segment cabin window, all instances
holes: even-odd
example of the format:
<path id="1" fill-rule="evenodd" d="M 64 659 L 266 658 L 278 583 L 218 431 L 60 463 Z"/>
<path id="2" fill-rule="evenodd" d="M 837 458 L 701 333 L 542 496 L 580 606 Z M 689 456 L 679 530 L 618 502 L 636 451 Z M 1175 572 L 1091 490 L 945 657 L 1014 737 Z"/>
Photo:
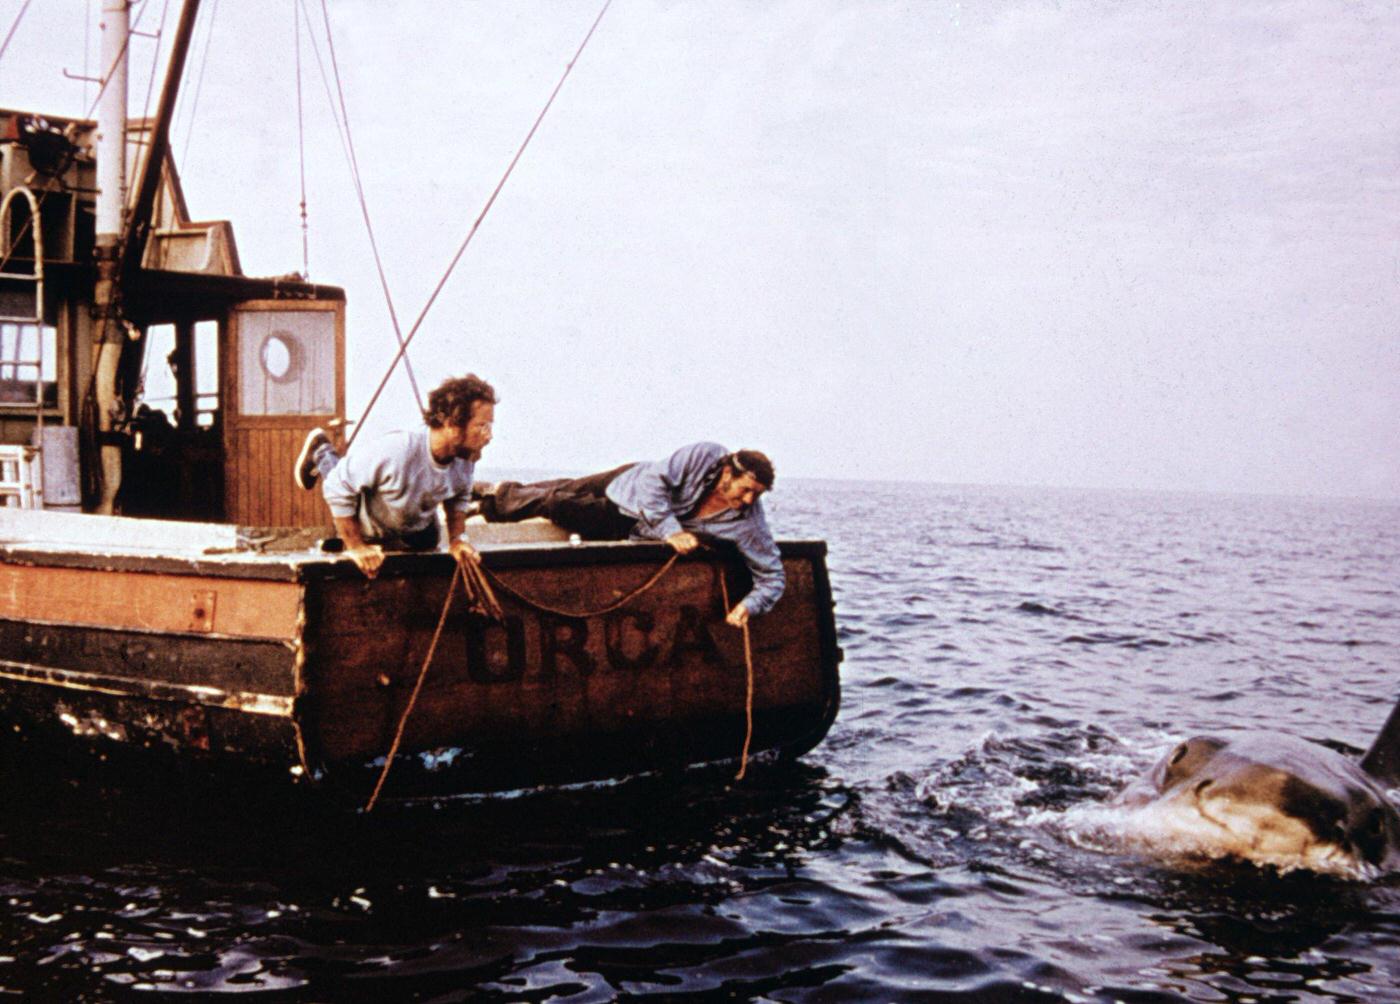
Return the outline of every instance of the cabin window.
<path id="1" fill-rule="evenodd" d="M 145 334 L 146 345 L 141 382 L 141 402 L 149 409 L 163 412 L 172 423 L 182 429 L 195 428 L 210 429 L 216 425 L 219 405 L 218 370 L 219 324 L 215 321 L 201 321 L 190 325 L 190 336 L 182 336 L 178 325 L 162 324 L 149 326 Z M 190 337 L 189 345 L 184 344 L 184 337 Z"/>
<path id="2" fill-rule="evenodd" d="M 214 321 L 196 322 L 194 343 L 196 390 L 196 423 L 199 428 L 211 428 L 215 425 L 220 405 L 219 372 L 218 362 L 219 354 L 219 324 Z"/>
<path id="3" fill-rule="evenodd" d="M 43 405 L 50 408 L 57 406 L 57 334 L 55 326 L 30 322 L 0 321 L 0 407 L 35 407 L 38 403 L 38 384 L 42 383 Z"/>
<path id="4" fill-rule="evenodd" d="M 335 316 L 332 312 L 248 311 L 240 316 L 239 385 L 239 404 L 242 415 L 311 414 L 332 414 L 335 410 Z"/>
<path id="5" fill-rule="evenodd" d="M 165 412 L 169 418 L 176 412 L 177 397 L 176 378 L 172 370 L 171 359 L 175 349 L 175 329 L 172 324 L 154 325 L 147 329 L 142 384 L 141 400 L 151 408 Z"/>

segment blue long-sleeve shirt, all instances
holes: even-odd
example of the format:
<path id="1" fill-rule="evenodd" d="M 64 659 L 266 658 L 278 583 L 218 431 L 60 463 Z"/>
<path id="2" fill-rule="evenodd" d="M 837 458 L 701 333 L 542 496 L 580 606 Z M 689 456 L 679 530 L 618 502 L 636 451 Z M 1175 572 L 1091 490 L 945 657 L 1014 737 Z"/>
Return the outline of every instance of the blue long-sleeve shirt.
<path id="1" fill-rule="evenodd" d="M 663 540 L 681 531 L 732 542 L 739 550 L 753 577 L 753 588 L 742 601 L 752 616 L 768 612 L 784 592 L 785 578 L 780 553 L 767 524 L 761 500 L 740 510 L 729 509 L 699 520 L 692 515 L 719 477 L 722 463 L 729 451 L 718 443 L 702 442 L 683 447 L 664 460 L 637 464 L 616 477 L 605 490 L 608 497 L 624 514 L 637 519 L 634 538 Z"/>
<path id="2" fill-rule="evenodd" d="M 442 465 L 431 456 L 428 427 L 390 433 L 372 441 L 360 443 L 323 478 L 322 493 L 333 516 L 355 517 L 367 539 L 375 540 L 422 531 L 435 521 L 438 505 L 464 512 L 468 505 L 475 464 L 458 457 Z"/>

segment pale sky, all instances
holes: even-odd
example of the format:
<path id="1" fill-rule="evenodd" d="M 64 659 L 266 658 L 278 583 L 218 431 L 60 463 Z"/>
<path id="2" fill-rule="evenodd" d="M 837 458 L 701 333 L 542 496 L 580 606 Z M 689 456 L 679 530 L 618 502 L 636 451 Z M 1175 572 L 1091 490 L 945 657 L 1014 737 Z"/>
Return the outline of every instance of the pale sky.
<path id="1" fill-rule="evenodd" d="M 767 450 L 784 476 L 1400 497 L 1400 4 L 1354 0 L 1188 4 L 1132 2 L 615 2 L 409 352 L 423 386 L 471 369 L 495 383 L 502 400 L 484 468 L 600 469 L 704 438 Z M 601 7 L 601 1 L 445 3 L 331 0 L 331 20 L 357 154 L 395 306 L 405 330 L 417 315 Z M 292 0 L 204 0 L 173 143 L 193 217 L 232 219 L 246 272 L 269 276 L 302 268 Z M 393 332 L 315 56 L 302 34 L 312 279 L 347 289 L 351 417 L 358 416 L 392 353 Z M 0 64 L 0 106 L 82 116 L 96 91 L 61 74 L 96 70 L 96 2 L 36 0 Z M 397 378 L 368 421 L 370 432 L 417 421 L 407 383 Z M 155 43 L 135 41 L 130 104 L 141 115 Z M 0 0 L 0 32 L 9 31 L 22 2 Z M 160 21 L 162 0 L 146 0 L 142 29 Z M 319 0 L 308 0 L 324 57 Z"/>

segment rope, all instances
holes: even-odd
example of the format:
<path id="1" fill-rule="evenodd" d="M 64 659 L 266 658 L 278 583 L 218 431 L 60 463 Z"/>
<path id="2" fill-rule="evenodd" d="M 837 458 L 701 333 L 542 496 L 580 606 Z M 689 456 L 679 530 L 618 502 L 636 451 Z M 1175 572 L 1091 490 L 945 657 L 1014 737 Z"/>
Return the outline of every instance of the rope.
<path id="1" fill-rule="evenodd" d="M 621 607 L 651 589 L 674 565 L 681 555 L 677 554 L 672 555 L 665 564 L 639 587 L 598 609 L 591 611 L 569 611 L 557 608 L 524 595 L 490 572 L 483 570 L 485 576 L 491 579 L 505 593 L 524 605 L 538 611 L 574 619 L 586 619 L 608 613 Z"/>
<path id="2" fill-rule="evenodd" d="M 408 719 L 415 705 L 436 649 L 450 609 L 458 579 L 462 577 L 460 565 L 450 581 L 448 590 L 438 622 L 416 681 L 406 706 L 400 717 L 397 729 L 376 784 L 364 810 L 366 812 L 372 811 L 398 751 Z"/>
<path id="3" fill-rule="evenodd" d="M 503 613 L 489 584 L 485 580 L 479 561 L 459 561 L 450 583 L 439 619 L 410 697 L 400 716 L 394 737 L 374 789 L 364 808 L 366 813 L 373 810 L 397 754 L 408 721 L 415 706 L 440 639 L 453 599 L 457 582 L 461 580 L 470 611 L 499 621 L 503 619 Z"/>
<path id="4" fill-rule="evenodd" d="M 45 189 L 39 193 L 37 200 L 37 213 L 31 214 L 9 242 L 9 248 L 0 259 L 0 271 L 6 271 L 17 247 L 29 234 L 32 229 L 36 215 L 41 217 L 44 204 L 51 191 L 50 189 Z"/>
<path id="5" fill-rule="evenodd" d="M 200 67 L 192 100 L 190 104 L 184 144 L 178 164 L 183 164 L 187 161 L 189 149 L 195 131 L 198 106 L 205 74 L 209 61 L 209 56 L 218 8 L 218 0 L 213 0 L 207 22 L 205 43 L 200 61 Z M 164 23 L 164 11 L 162 17 L 162 27 Z M 148 93 L 147 104 L 149 105 L 150 98 Z"/>
<path id="6" fill-rule="evenodd" d="M 419 330 L 425 318 L 449 279 L 477 231 L 520 159 L 609 7 L 612 0 L 605 0 L 603 6 L 538 116 L 485 205 L 451 260 L 440 280 L 422 309 L 369 401 L 347 443 L 347 449 L 361 429 L 398 363 L 405 355 L 407 348 Z"/>
<path id="7" fill-rule="evenodd" d="M 504 614 L 483 568 L 478 560 L 469 560 L 458 563 L 463 575 L 463 582 L 470 604 L 475 611 L 499 622 L 504 619 Z"/>
<path id="8" fill-rule="evenodd" d="M 390 772 L 409 719 L 415 706 L 437 647 L 460 579 L 470 609 L 498 621 L 504 619 L 491 582 L 517 601 L 535 610 L 569 618 L 584 619 L 601 615 L 617 609 L 651 589 L 680 559 L 679 553 L 673 555 L 641 585 L 615 600 L 593 611 L 568 611 L 526 596 L 483 567 L 478 560 L 459 562 L 450 583 L 440 616 L 411 694 L 400 716 L 396 731 L 375 786 L 364 808 L 365 813 L 372 811 Z M 742 628 L 746 669 L 746 729 L 739 770 L 735 776 L 736 781 L 745 778 L 753 734 L 754 671 L 750 631 L 747 622 Z M 725 614 L 729 609 L 728 585 L 720 568 L 720 582 Z"/>
<path id="9" fill-rule="evenodd" d="M 745 703 L 746 723 L 746 733 L 741 755 L 740 767 L 735 776 L 736 781 L 741 780 L 745 777 L 753 732 L 754 669 L 752 655 L 750 630 L 747 621 L 742 627 L 746 668 L 746 699 Z M 727 585 L 722 566 L 719 571 L 725 615 L 730 609 Z"/>

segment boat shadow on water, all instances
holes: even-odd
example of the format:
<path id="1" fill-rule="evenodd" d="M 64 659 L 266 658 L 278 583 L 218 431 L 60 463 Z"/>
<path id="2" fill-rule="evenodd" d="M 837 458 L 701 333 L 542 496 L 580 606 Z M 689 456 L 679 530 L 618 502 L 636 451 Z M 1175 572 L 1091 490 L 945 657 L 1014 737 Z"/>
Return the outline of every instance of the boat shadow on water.
<path id="1" fill-rule="evenodd" d="M 743 782 L 732 783 L 732 766 L 586 786 L 487 796 L 385 801 L 369 814 L 326 795 L 325 789 L 243 770 L 210 772 L 183 758 L 141 758 L 138 772 L 119 760 L 76 755 L 72 743 L 50 744 L 7 743 L 1 779 L 4 907 L 0 924 L 10 958 L 3 983 L 70 997 L 100 987 L 251 989 L 298 996 L 338 987 L 353 999 L 373 999 L 376 986 L 397 998 L 504 979 L 557 942 L 580 965 L 602 971 L 621 963 L 607 950 L 572 944 L 597 925 L 607 928 L 629 913 L 673 913 L 692 924 L 730 897 L 790 881 L 810 856 L 840 844 L 834 823 L 852 805 L 852 794 L 810 763 L 756 762 Z"/>
<path id="2" fill-rule="evenodd" d="M 362 806 L 383 761 L 331 783 L 309 783 L 278 770 L 113 747 L 12 738 L 0 746 L 0 797 L 5 803 L 9 847 L 29 839 L 46 845 L 55 827 L 82 830 L 109 847 L 122 842 L 151 854 L 165 846 L 177 859 L 213 844 L 236 845 L 253 854 L 263 845 L 280 860 L 325 847 L 328 837 L 339 847 L 378 853 L 386 841 L 441 847 L 444 854 L 509 852 L 523 844 L 558 843 L 562 851 L 585 842 L 616 842 L 615 854 L 640 845 L 663 844 L 671 861 L 685 845 L 706 849 L 727 841 L 762 855 L 787 835 L 843 813 L 853 796 L 816 765 L 770 755 L 751 760 L 744 780 L 734 780 L 735 762 L 723 762 L 674 772 L 644 774 L 607 781 L 468 795 L 455 793 L 450 766 L 426 769 L 418 758 L 401 758 L 394 771 L 396 796 L 382 799 L 370 813 Z"/>

